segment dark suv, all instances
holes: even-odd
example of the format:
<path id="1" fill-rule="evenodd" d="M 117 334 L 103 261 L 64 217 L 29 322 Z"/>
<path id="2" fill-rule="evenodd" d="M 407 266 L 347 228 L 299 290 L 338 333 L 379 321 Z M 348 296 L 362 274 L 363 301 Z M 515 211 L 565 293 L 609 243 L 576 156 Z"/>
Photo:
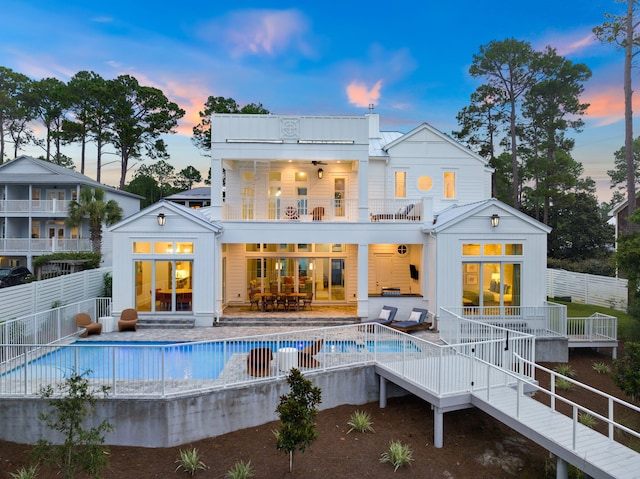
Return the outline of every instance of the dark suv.
<path id="1" fill-rule="evenodd" d="M 26 278 L 32 274 L 29 269 L 23 266 L 17 266 L 12 268 L 0 268 L 0 288 L 11 286 L 24 283 Z"/>

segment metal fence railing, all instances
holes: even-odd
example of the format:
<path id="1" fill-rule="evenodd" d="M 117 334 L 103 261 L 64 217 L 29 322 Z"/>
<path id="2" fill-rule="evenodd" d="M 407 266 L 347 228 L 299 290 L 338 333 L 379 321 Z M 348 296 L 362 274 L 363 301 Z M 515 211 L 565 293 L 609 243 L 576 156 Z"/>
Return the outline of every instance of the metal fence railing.
<path id="1" fill-rule="evenodd" d="M 567 335 L 574 338 L 578 338 L 585 341 L 617 340 L 617 318 L 612 316 L 601 313 L 595 313 L 588 317 L 573 317 L 567 318 Z"/>
<path id="2" fill-rule="evenodd" d="M 74 372 L 87 375 L 93 385 L 111 387 L 110 395 L 117 397 L 164 397 L 222 388 L 284 377 L 293 366 L 304 370 L 305 374 L 375 363 L 407 376 L 417 375 L 423 385 L 437 394 L 447 394 L 471 387 L 460 380 L 473 377 L 475 365 L 469 358 L 477 357 L 511 369 L 513 352 L 534 360 L 534 337 L 517 333 L 506 338 L 496 336 L 461 345 L 437 345 L 380 325 L 363 323 L 358 324 L 213 341 L 166 344 L 122 345 L 102 344 L 98 341 L 73 343 L 68 345 L 0 345 L 0 349 L 15 351 L 10 360 L 1 363 L 0 396 L 23 396 L 36 393 L 44 386 L 59 383 Z"/>
<path id="3" fill-rule="evenodd" d="M 111 298 L 93 298 L 62 306 L 45 311 L 2 322 L 0 322 L 0 342 L 9 346 L 0 348 L 0 362 L 10 361 L 19 356 L 24 355 L 30 348 L 36 348 L 54 343 L 77 334 L 78 330 L 76 324 L 75 315 L 80 312 L 87 312 L 95 321 L 104 316 L 109 316 L 111 309 Z"/>

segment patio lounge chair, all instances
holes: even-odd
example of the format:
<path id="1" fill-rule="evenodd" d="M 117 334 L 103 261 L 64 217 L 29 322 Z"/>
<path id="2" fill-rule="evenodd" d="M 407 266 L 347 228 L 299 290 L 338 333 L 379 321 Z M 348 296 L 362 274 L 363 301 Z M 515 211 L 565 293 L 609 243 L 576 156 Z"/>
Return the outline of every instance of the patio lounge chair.
<path id="1" fill-rule="evenodd" d="M 118 331 L 136 331 L 137 325 L 138 315 L 136 309 L 130 308 L 122 311 L 120 318 L 118 322 Z"/>
<path id="2" fill-rule="evenodd" d="M 271 349 L 267 347 L 257 348 L 251 349 L 247 357 L 247 371 L 249 375 L 259 377 L 270 376 L 270 365 L 273 358 L 273 353 Z"/>
<path id="3" fill-rule="evenodd" d="M 425 320 L 428 314 L 428 310 L 424 309 L 417 308 L 413 308 L 407 320 L 397 321 L 392 321 L 388 326 L 395 329 L 405 332 L 409 332 L 413 330 L 424 329 L 426 325 Z"/>
<path id="4" fill-rule="evenodd" d="M 372 214 L 370 219 L 375 222 L 383 220 L 398 220 L 417 221 L 421 221 L 421 215 L 417 212 L 410 214 L 416 205 L 414 204 L 409 204 L 404 207 L 401 207 L 396 213 L 392 213 Z"/>
<path id="5" fill-rule="evenodd" d="M 75 315 L 76 323 L 77 327 L 85 329 L 79 336 L 84 338 L 91 334 L 101 334 L 102 328 L 102 323 L 93 322 L 89 314 L 85 313 L 78 313 Z"/>
<path id="6" fill-rule="evenodd" d="M 324 339 L 320 339 L 302 350 L 298 354 L 298 364 L 300 367 L 313 368 L 319 367 L 320 363 L 312 356 L 318 354 L 324 343 Z"/>
<path id="7" fill-rule="evenodd" d="M 394 319 L 396 315 L 397 311 L 397 307 L 390 306 L 384 305 L 381 310 L 377 318 L 370 320 L 362 321 L 365 323 L 377 323 L 383 325 L 389 325 Z"/>

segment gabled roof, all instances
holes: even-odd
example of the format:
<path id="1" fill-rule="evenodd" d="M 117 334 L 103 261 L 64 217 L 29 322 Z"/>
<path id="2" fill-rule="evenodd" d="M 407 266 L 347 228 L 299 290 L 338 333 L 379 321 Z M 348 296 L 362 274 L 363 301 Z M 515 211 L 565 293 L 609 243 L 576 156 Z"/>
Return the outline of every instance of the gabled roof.
<path id="1" fill-rule="evenodd" d="M 427 123 L 423 123 L 407 133 L 396 138 L 392 141 L 382 146 L 385 152 L 397 145 L 424 131 L 426 131 L 436 136 L 441 140 L 448 143 L 459 150 L 463 153 L 475 159 L 483 164 L 484 166 L 493 170 L 494 169 L 488 166 L 488 161 L 461 144 L 451 137 L 441 132 Z"/>
<path id="2" fill-rule="evenodd" d="M 109 191 L 113 193 L 138 199 L 142 199 L 144 197 L 106 185 L 100 183 L 86 176 L 71 169 L 60 166 L 54 163 L 24 155 L 23 155 L 0 165 L 0 184 L 20 184 L 43 185 L 57 184 L 58 185 L 81 185 L 94 187 Z"/>
<path id="3" fill-rule="evenodd" d="M 393 142 L 404 135 L 402 134 L 404 133 L 398 132 L 384 131 L 386 132 L 380 132 L 381 137 L 377 138 L 370 138 L 369 143 L 369 157 L 389 157 L 389 153 L 385 150 L 385 146 Z"/>
<path id="4" fill-rule="evenodd" d="M 167 200 L 204 200 L 211 199 L 211 186 L 207 187 L 198 187 L 194 188 L 184 191 L 176 193 L 166 197 Z"/>
<path id="5" fill-rule="evenodd" d="M 193 209 L 177 203 L 163 199 L 132 215 L 116 223 L 107 229 L 110 231 L 115 231 L 138 220 L 143 217 L 152 216 L 157 216 L 157 213 L 172 214 L 180 216 L 202 227 L 210 230 L 215 233 L 219 233 L 224 229 L 220 222 L 211 220 L 208 215 L 204 214 L 208 208 Z"/>
<path id="6" fill-rule="evenodd" d="M 441 232 L 470 217 L 480 214 L 486 209 L 490 209 L 495 212 L 500 211 L 511 216 L 515 217 L 548 234 L 552 228 L 542 223 L 514 208 L 494 198 L 458 206 L 454 205 L 434 215 L 434 222 L 433 227 L 428 231 Z"/>

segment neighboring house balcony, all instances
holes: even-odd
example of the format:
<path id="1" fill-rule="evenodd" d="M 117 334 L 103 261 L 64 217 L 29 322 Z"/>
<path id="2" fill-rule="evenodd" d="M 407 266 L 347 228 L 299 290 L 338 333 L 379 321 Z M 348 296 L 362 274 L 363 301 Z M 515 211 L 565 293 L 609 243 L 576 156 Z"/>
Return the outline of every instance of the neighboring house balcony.
<path id="1" fill-rule="evenodd" d="M 15 215 L 23 216 L 24 215 L 55 215 L 66 216 L 70 201 L 66 200 L 55 200 L 0 200 L 0 214 Z"/>
<path id="2" fill-rule="evenodd" d="M 0 253 L 45 254 L 59 252 L 92 251 L 92 245 L 91 240 L 87 239 L 44 238 L 0 238 Z"/>
<path id="3" fill-rule="evenodd" d="M 368 211 L 361 220 L 357 199 L 315 198 L 240 198 L 226 197 L 223 205 L 222 214 L 222 221 L 291 222 L 312 222 L 316 221 L 331 222 L 423 222 L 425 218 L 424 211 L 426 211 L 424 203 L 426 199 L 397 199 L 385 200 L 377 199 L 368 201 Z"/>

